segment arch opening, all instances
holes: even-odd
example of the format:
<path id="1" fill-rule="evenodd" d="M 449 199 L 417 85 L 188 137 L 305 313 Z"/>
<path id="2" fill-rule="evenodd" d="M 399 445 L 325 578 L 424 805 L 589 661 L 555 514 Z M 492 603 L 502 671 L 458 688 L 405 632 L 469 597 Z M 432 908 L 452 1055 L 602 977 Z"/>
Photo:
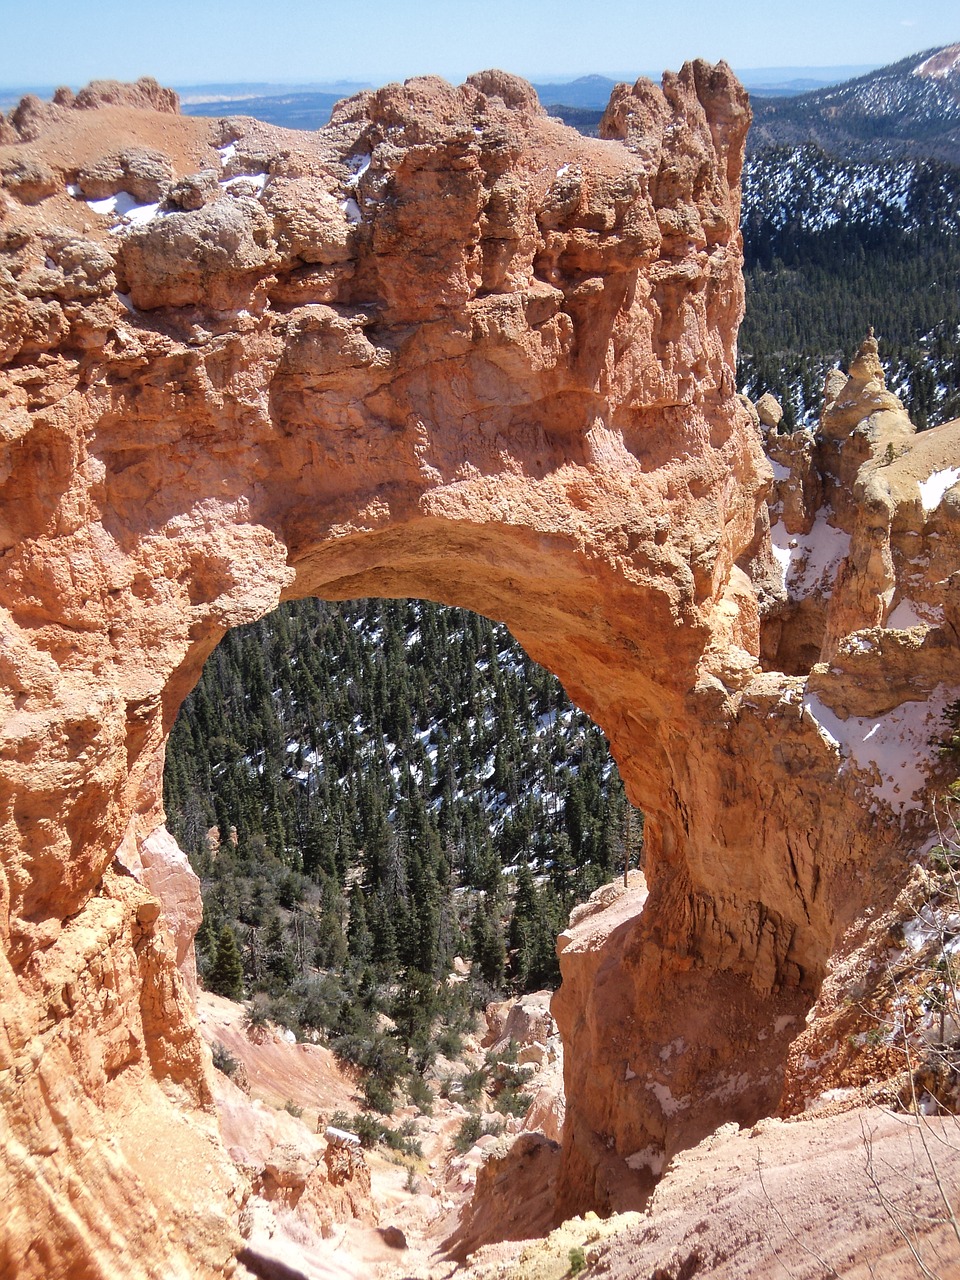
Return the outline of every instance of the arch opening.
<path id="1" fill-rule="evenodd" d="M 337 607 L 312 599 L 281 607 L 261 623 L 227 633 L 179 715 L 166 748 L 164 797 L 167 825 L 202 878 L 205 904 L 200 957 L 209 975 L 224 924 L 241 939 L 248 993 L 279 1001 L 276 1021 L 305 1024 L 292 1008 L 279 1009 L 293 982 L 349 963 L 358 975 L 369 964 L 386 986 L 406 967 L 442 980 L 457 956 L 473 963 L 477 1000 L 559 983 L 554 944 L 573 906 L 622 871 L 627 823 L 622 785 L 602 734 L 567 698 L 559 682 L 527 657 L 505 629 L 473 614 L 416 601 L 356 601 Z M 637 865 L 642 825 L 631 823 L 632 865 Z M 262 955 L 265 929 L 276 955 Z"/>

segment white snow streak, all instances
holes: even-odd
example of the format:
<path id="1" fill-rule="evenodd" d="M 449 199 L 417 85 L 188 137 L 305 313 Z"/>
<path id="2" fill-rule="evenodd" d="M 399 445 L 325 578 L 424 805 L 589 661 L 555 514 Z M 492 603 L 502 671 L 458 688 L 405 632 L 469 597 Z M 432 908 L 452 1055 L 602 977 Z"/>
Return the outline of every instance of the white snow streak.
<path id="1" fill-rule="evenodd" d="M 232 178 L 220 181 L 219 186 L 225 190 L 229 191 L 233 188 L 235 184 L 252 183 L 256 186 L 259 192 L 262 192 L 268 180 L 268 174 L 262 173 L 246 175 L 236 175 Z"/>
<path id="2" fill-rule="evenodd" d="M 960 467 L 945 469 L 932 473 L 926 481 L 920 481 L 918 485 L 924 512 L 930 512 L 936 509 L 946 492 L 954 486 L 960 478 Z"/>
<path id="3" fill-rule="evenodd" d="M 636 1171 L 646 1168 L 655 1176 L 659 1176 L 663 1171 L 665 1163 L 664 1151 L 652 1146 L 648 1146 L 627 1157 L 625 1162 L 630 1169 Z"/>
<path id="4" fill-rule="evenodd" d="M 802 598 L 820 585 L 831 586 L 838 568 L 849 551 L 849 536 L 844 530 L 828 525 L 825 514 L 819 513 L 810 533 L 791 535 L 780 519 L 771 528 L 772 552 L 780 564 L 783 575 L 784 586 L 792 598 Z"/>

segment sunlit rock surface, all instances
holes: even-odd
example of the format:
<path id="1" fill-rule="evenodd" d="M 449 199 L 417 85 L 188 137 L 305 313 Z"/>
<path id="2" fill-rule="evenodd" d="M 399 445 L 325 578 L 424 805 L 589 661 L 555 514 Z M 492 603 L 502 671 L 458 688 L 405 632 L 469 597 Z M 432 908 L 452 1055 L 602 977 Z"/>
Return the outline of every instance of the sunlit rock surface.
<path id="1" fill-rule="evenodd" d="M 498 617 L 607 732 L 632 799 L 646 811 L 646 890 L 604 907 L 617 921 L 590 946 L 571 941 L 554 1010 L 565 1045 L 566 1119 L 557 1183 L 558 1210 L 615 1207 L 643 1195 L 662 1162 L 727 1119 L 750 1122 L 778 1105 L 787 1050 L 817 994 L 836 942 L 866 904 L 893 892 L 920 833 L 937 715 L 960 684 L 957 639 L 958 448 L 954 426 L 913 438 L 864 353 L 848 391 L 838 387 L 827 441 L 794 444 L 772 541 L 767 500 L 776 496 L 756 414 L 734 394 L 734 347 L 742 306 L 738 180 L 749 109 L 729 69 L 696 61 L 663 82 L 616 90 L 599 140 L 586 139 L 545 115 L 525 82 L 489 71 L 456 88 L 432 77 L 357 95 L 316 135 L 240 120 L 183 119 L 171 94 L 148 81 L 25 102 L 0 127 L 0 640 L 3 999 L 0 1269 L 22 1277 L 123 1273 L 131 1277 L 223 1274 L 237 1249 L 238 1187 L 217 1136 L 189 992 L 189 889 L 160 833 L 163 745 L 179 706 L 223 632 L 293 597 L 422 596 Z M 807 536 L 820 520 L 833 531 L 808 552 L 799 589 L 787 537 Z"/>

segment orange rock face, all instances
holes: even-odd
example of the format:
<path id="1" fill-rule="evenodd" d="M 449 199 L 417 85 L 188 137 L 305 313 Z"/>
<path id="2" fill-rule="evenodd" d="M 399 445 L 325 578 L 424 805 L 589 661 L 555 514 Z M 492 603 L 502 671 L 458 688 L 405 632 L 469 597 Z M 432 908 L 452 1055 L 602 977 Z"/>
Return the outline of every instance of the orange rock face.
<path id="1" fill-rule="evenodd" d="M 179 706 L 223 632 L 293 597 L 421 596 L 498 617 L 607 732 L 633 799 L 647 811 L 647 896 L 595 949 L 571 947 L 555 1012 L 566 1043 L 567 1114 L 559 1200 L 579 1208 L 610 1203 L 597 1170 L 612 1158 L 642 1181 L 636 1152 L 661 1156 L 698 1140 L 719 1119 L 751 1119 L 776 1105 L 786 1049 L 817 991 L 835 940 L 907 847 L 899 810 L 887 806 L 869 831 L 870 793 L 809 710 L 804 675 L 761 669 L 761 635 L 788 607 L 769 536 L 770 475 L 755 417 L 734 393 L 734 348 L 741 307 L 738 176 L 749 116 L 744 93 L 726 67 L 693 63 L 663 82 L 616 91 L 599 140 L 585 139 L 544 114 L 524 81 L 487 71 L 458 88 L 428 77 L 356 96 L 317 134 L 299 134 L 244 120 L 185 119 L 157 86 L 111 87 L 14 112 L 0 140 L 0 405 L 0 791 L 2 983 L 3 1265 L 22 1278 L 107 1273 L 122 1253 L 127 1275 L 218 1275 L 235 1250 L 229 1166 L 206 1135 L 202 1056 L 178 959 L 189 965 L 189 889 L 160 833 L 163 746 Z M 194 1194 L 191 1159 L 161 1142 L 148 1160 L 130 1151 L 148 1093 L 156 1116 L 194 1116 L 184 1130 L 209 1149 L 204 1195 Z M 843 713 L 833 691 L 862 660 L 839 644 L 815 696 Z M 892 648 L 936 646 L 955 680 L 956 637 L 944 629 Z"/>

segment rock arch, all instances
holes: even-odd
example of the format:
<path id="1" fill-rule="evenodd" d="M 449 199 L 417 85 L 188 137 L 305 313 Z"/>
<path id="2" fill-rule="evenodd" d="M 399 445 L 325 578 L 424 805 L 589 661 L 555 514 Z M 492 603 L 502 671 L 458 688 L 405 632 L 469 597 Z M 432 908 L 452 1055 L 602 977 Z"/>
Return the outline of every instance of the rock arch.
<path id="1" fill-rule="evenodd" d="M 502 620 L 607 732 L 633 799 L 647 810 L 650 898 L 643 916 L 635 903 L 601 950 L 571 946 L 557 1015 L 570 1042 L 562 1205 L 610 1207 L 610 1166 L 649 1149 L 655 1162 L 728 1117 L 749 1121 L 777 1104 L 786 1049 L 816 993 L 835 939 L 863 902 L 863 864 L 896 854 L 898 832 L 861 832 L 862 807 L 789 677 L 760 671 L 760 621 L 783 597 L 768 538 L 769 471 L 755 417 L 734 393 L 734 346 L 742 305 L 738 180 L 749 109 L 729 69 L 697 62 L 653 85 L 617 90 L 600 141 L 582 138 L 544 114 L 527 84 L 495 71 L 456 87 L 428 78 L 351 98 L 318 135 L 295 134 L 246 120 L 192 121 L 145 83 L 22 108 L 5 127 L 0 391 L 5 409 L 0 486 L 2 937 L 5 1162 L 0 1179 L 11 1222 L 1 1259 L 24 1277 L 43 1274 L 54 1256 L 91 1275 L 128 1247 L 133 1275 L 215 1274 L 231 1254 L 229 1166 L 215 1150 L 198 1038 L 157 902 L 134 874 L 160 829 L 163 746 L 179 705 L 222 633 L 295 596 L 411 595 L 468 607 Z M 142 204 L 117 235 L 93 204 L 136 184 Z M 142 1157 L 159 1115 L 171 1129 L 161 1156 Z"/>

